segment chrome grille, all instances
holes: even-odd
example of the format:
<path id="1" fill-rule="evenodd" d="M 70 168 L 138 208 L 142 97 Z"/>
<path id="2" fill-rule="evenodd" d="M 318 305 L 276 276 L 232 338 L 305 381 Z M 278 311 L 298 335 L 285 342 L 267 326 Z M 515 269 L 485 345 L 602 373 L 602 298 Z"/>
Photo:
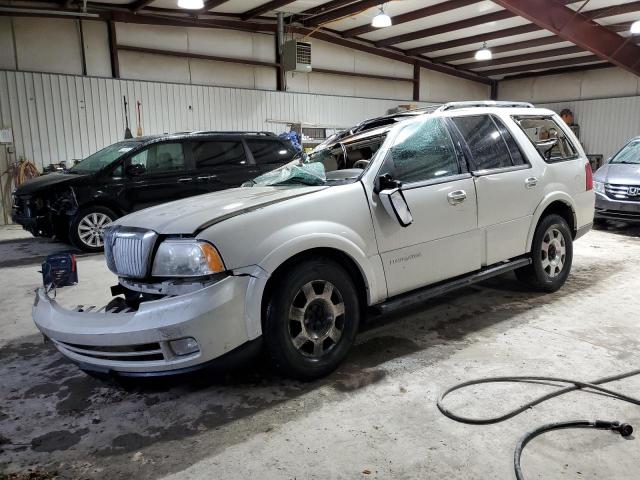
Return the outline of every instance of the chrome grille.
<path id="1" fill-rule="evenodd" d="M 621 200 L 636 201 L 640 201 L 640 185 L 631 185 L 609 184 L 605 184 L 605 190 L 606 194 L 609 198 Z"/>
<path id="2" fill-rule="evenodd" d="M 157 239 L 157 234 L 152 231 L 131 227 L 122 227 L 118 225 L 105 229 L 104 239 L 105 247 L 105 255 L 108 267 L 112 272 L 120 276 L 134 278 L 144 278 L 147 274 L 150 268 L 151 257 L 155 243 Z"/>

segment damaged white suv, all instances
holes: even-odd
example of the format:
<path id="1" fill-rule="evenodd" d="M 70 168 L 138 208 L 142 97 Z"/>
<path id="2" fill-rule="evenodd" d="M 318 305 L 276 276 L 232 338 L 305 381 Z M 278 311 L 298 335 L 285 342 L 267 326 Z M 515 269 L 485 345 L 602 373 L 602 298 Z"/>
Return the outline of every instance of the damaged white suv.
<path id="1" fill-rule="evenodd" d="M 345 358 L 367 309 L 374 306 L 385 312 L 511 270 L 537 290 L 554 291 L 564 284 L 572 265 L 572 242 L 591 228 L 594 212 L 591 169 L 578 140 L 556 114 L 527 104 L 492 102 L 446 104 L 433 113 L 353 135 L 258 178 L 250 185 L 173 202 L 122 217 L 105 234 L 105 254 L 109 269 L 118 276 L 114 301 L 101 309 L 80 307 L 68 311 L 40 289 L 32 314 L 40 331 L 54 342 L 59 351 L 85 370 L 130 375 L 155 375 L 179 373 L 222 361 L 264 346 L 276 366 L 287 375 L 308 380 L 328 373 Z"/>

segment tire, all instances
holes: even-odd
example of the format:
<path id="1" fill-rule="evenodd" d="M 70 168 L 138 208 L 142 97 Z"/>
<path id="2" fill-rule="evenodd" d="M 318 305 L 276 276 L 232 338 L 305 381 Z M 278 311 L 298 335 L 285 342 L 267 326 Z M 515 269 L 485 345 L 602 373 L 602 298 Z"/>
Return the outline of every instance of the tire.
<path id="1" fill-rule="evenodd" d="M 360 317 L 360 306 L 356 289 L 350 275 L 337 263 L 330 259 L 318 258 L 299 263 L 282 275 L 273 289 L 265 311 L 264 333 L 265 346 L 272 363 L 283 375 L 305 381 L 312 380 L 326 375 L 332 371 L 343 361 L 354 341 L 358 329 Z"/>
<path id="2" fill-rule="evenodd" d="M 558 215 L 552 214 L 540 220 L 535 232 L 531 250 L 532 264 L 514 271 L 518 279 L 536 290 L 546 292 L 555 292 L 563 286 L 571 270 L 573 254 L 573 241 L 571 231 L 565 219 Z"/>
<path id="3" fill-rule="evenodd" d="M 86 252 L 98 252 L 103 250 L 102 231 L 104 227 L 115 220 L 117 216 L 113 211 L 105 207 L 99 206 L 94 206 L 83 209 L 76 214 L 72 219 L 69 230 L 69 238 L 74 246 Z"/>

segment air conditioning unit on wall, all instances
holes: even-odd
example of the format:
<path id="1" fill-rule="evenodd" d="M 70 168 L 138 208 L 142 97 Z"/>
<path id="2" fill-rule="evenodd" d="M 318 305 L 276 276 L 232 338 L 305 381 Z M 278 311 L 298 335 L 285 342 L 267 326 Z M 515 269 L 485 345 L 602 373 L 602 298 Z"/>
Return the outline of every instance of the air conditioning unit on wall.
<path id="1" fill-rule="evenodd" d="M 283 65 L 285 71 L 291 71 L 307 73 L 312 71 L 311 60 L 311 43 L 294 40 L 290 40 L 283 44 Z"/>

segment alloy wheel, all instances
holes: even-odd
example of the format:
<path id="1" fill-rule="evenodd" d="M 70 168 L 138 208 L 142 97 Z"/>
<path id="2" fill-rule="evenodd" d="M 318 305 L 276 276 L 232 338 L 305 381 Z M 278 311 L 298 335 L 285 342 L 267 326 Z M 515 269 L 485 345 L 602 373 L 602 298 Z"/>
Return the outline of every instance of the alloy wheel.
<path id="1" fill-rule="evenodd" d="M 564 236 L 560 230 L 556 227 L 552 225 L 545 233 L 542 240 L 541 252 L 542 268 L 551 279 L 559 275 L 563 270 L 566 258 L 566 244 Z"/>
<path id="2" fill-rule="evenodd" d="M 319 359 L 335 348 L 343 335 L 345 307 L 342 296 L 337 288 L 328 281 L 318 280 L 309 282 L 302 286 L 295 296 L 289 312 L 289 333 L 292 344 L 302 355 L 315 359 Z"/>
<path id="3" fill-rule="evenodd" d="M 83 243 L 93 248 L 103 247 L 103 234 L 104 228 L 110 224 L 112 220 L 109 216 L 103 213 L 95 212 L 86 215 L 81 219 L 78 225 L 78 236 Z"/>

